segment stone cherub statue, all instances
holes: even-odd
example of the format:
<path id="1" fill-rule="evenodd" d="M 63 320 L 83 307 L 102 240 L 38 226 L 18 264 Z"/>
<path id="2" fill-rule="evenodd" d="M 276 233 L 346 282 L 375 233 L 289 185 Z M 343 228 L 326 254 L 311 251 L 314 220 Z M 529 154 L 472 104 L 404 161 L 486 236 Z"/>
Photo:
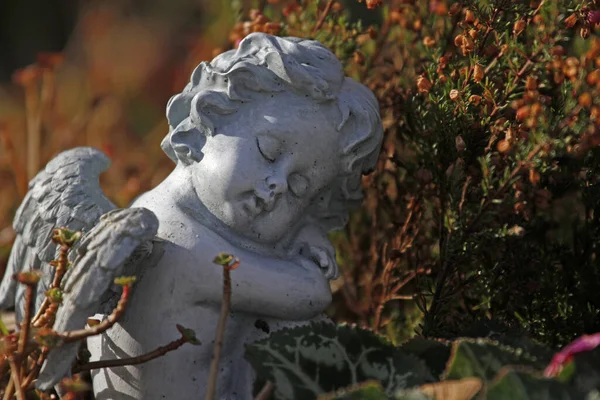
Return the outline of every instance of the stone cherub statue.
<path id="1" fill-rule="evenodd" d="M 123 318 L 106 333 L 87 341 L 93 361 L 142 355 L 174 339 L 176 323 L 194 329 L 203 345 L 185 347 L 145 364 L 94 371 L 93 383 L 96 399 L 183 399 L 204 397 L 222 295 L 222 269 L 211 262 L 219 252 L 234 254 L 242 263 L 232 274 L 232 303 L 224 339 L 217 389 L 217 399 L 250 399 L 254 376 L 250 365 L 243 359 L 244 345 L 267 334 L 254 326 L 259 318 L 273 329 L 317 318 L 331 301 L 328 280 L 337 276 L 334 252 L 324 233 L 345 224 L 349 208 L 361 200 L 360 176 L 374 168 L 383 136 L 376 98 L 366 87 L 345 76 L 341 64 L 332 53 L 316 41 L 254 33 L 244 39 L 237 50 L 228 51 L 197 67 L 184 91 L 171 99 L 166 109 L 170 129 L 161 146 L 177 166 L 160 185 L 137 198 L 129 208 L 119 210 L 101 193 L 97 176 L 108 167 L 108 159 L 98 151 L 84 147 L 59 154 L 30 184 L 30 189 L 14 220 L 17 237 L 9 262 L 9 269 L 0 287 L 0 305 L 6 307 L 16 303 L 18 318 L 23 314 L 22 290 L 10 277 L 19 270 L 40 269 L 44 272 L 36 303 L 39 308 L 53 273 L 48 264 L 57 250 L 50 240 L 51 230 L 62 225 L 85 233 L 63 283 L 64 299 L 54 326 L 56 330 L 81 329 L 91 315 L 110 311 L 113 278 L 119 275 L 136 275 L 138 279 Z M 77 350 L 74 344 L 52 350 L 38 380 L 38 387 L 48 389 L 69 372 Z"/>

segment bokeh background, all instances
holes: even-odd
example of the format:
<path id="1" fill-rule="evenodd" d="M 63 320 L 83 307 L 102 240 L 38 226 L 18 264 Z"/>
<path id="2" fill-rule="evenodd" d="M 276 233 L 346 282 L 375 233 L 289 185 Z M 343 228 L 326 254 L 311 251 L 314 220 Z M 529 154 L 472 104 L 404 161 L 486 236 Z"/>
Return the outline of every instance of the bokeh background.
<path id="1" fill-rule="evenodd" d="M 158 183 L 172 168 L 172 164 L 159 147 L 160 141 L 167 131 L 164 109 L 169 97 L 183 88 L 193 68 L 201 61 L 211 59 L 213 55 L 228 46 L 228 34 L 237 16 L 232 7 L 239 11 L 246 5 L 228 1 L 182 0 L 83 1 L 79 0 L 3 0 L 0 4 L 0 188 L 0 272 L 4 267 L 13 237 L 11 222 L 14 212 L 26 190 L 27 183 L 43 165 L 59 151 L 76 146 L 87 145 L 102 149 L 114 160 L 110 170 L 101 177 L 104 190 L 118 205 L 126 205 L 134 196 Z"/>

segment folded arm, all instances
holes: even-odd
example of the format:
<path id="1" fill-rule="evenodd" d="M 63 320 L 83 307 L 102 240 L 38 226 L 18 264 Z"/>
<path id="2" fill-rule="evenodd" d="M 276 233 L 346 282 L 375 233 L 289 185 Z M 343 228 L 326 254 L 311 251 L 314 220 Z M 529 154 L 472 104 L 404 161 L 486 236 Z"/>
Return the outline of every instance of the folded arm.
<path id="1" fill-rule="evenodd" d="M 185 257 L 181 262 L 197 267 L 197 273 L 193 273 L 188 284 L 189 296 L 203 302 L 217 304 L 222 301 L 223 291 L 223 268 L 213 263 L 214 256 L 222 252 L 231 254 L 240 260 L 240 266 L 231 272 L 232 286 L 231 309 L 234 311 L 287 320 L 304 320 L 313 318 L 323 311 L 331 301 L 331 294 L 328 281 L 315 263 L 307 258 L 299 256 L 289 259 L 270 258 L 232 245 L 214 233 L 207 232 L 194 248 L 183 252 L 174 258 Z"/>

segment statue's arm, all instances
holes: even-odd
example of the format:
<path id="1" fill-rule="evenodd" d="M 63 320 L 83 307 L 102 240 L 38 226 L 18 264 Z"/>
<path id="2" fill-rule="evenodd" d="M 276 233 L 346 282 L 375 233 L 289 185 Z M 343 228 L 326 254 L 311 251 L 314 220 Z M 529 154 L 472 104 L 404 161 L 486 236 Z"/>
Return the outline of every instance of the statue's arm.
<path id="1" fill-rule="evenodd" d="M 193 254 L 202 254 L 202 260 L 194 259 L 189 253 L 187 263 L 191 262 L 198 266 L 198 274 L 193 278 L 194 284 L 190 281 L 190 295 L 204 302 L 220 304 L 223 296 L 223 268 L 213 263 L 214 256 L 221 252 L 231 253 L 241 261 L 239 267 L 231 272 L 232 288 L 231 307 L 232 311 L 254 314 L 261 316 L 289 320 L 307 320 L 315 317 L 331 303 L 331 293 L 328 281 L 315 263 L 307 258 L 300 256 L 289 259 L 270 258 L 236 247 L 221 239 L 203 241 Z"/>

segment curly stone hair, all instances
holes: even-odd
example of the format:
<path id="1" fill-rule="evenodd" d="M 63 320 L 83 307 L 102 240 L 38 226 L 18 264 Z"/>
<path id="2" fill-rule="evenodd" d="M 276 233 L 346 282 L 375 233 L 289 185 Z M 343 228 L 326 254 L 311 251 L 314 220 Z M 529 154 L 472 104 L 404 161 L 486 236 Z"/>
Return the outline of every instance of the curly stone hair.
<path id="1" fill-rule="evenodd" d="M 220 116 L 231 114 L 245 102 L 257 100 L 266 95 L 286 91 L 290 91 L 323 104 L 337 104 L 339 111 L 336 115 L 335 128 L 342 133 L 341 137 L 342 155 L 341 173 L 327 193 L 323 193 L 309 212 L 324 229 L 329 230 L 342 227 L 347 221 L 349 208 L 361 202 L 362 194 L 360 187 L 361 175 L 374 170 L 383 136 L 383 131 L 377 100 L 369 89 L 344 74 L 342 65 L 332 52 L 316 41 L 290 37 L 283 38 L 255 32 L 241 41 L 238 49 L 222 53 L 209 63 L 203 62 L 192 73 L 190 82 L 181 93 L 172 97 L 167 106 L 167 117 L 171 128 L 160 146 L 173 161 L 188 163 L 201 159 L 202 137 L 217 134 L 216 122 Z"/>

